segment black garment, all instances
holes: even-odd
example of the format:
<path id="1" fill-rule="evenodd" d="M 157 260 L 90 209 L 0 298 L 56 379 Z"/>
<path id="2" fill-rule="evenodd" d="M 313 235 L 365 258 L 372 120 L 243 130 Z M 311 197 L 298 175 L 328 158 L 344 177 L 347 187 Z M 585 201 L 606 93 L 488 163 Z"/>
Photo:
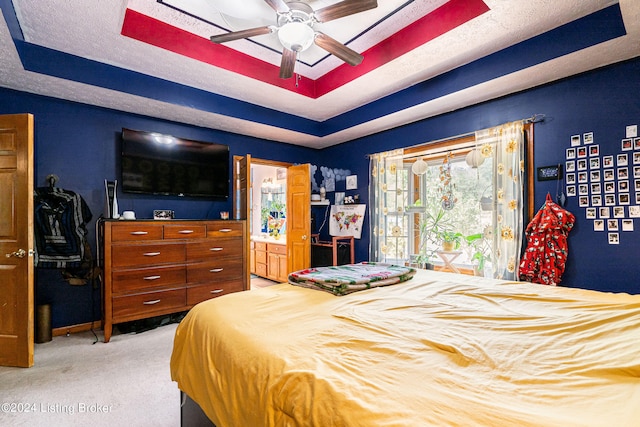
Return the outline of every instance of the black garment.
<path id="1" fill-rule="evenodd" d="M 74 192 L 53 187 L 42 187 L 36 189 L 34 193 L 35 209 L 35 251 L 34 266 L 44 268 L 77 268 L 89 266 L 91 259 L 91 251 L 86 239 L 87 235 L 86 225 L 93 215 L 82 197 Z"/>

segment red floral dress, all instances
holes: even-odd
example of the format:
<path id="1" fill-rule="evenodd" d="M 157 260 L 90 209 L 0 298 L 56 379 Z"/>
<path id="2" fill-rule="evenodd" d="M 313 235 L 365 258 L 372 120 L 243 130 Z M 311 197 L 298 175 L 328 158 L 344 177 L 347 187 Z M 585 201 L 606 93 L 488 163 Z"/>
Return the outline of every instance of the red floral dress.
<path id="1" fill-rule="evenodd" d="M 550 285 L 557 285 L 561 280 L 565 267 L 568 251 L 567 237 L 575 222 L 575 216 L 555 203 L 548 193 L 544 206 L 536 214 L 525 230 L 525 235 L 527 239 L 527 247 L 522 257 L 519 268 L 519 275 L 521 280 Z"/>

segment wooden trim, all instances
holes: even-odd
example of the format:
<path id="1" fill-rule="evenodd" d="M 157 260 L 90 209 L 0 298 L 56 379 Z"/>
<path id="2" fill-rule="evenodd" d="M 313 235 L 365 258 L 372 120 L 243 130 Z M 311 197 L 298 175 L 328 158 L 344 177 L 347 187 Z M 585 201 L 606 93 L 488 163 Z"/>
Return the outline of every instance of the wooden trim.
<path id="1" fill-rule="evenodd" d="M 67 335 L 73 333 L 77 333 L 84 332 L 92 330 L 101 329 L 102 327 L 102 323 L 99 319 L 93 322 L 89 322 L 75 325 L 55 328 L 52 329 L 52 336 L 62 336 Z"/>
<path id="2" fill-rule="evenodd" d="M 522 127 L 525 135 L 526 151 L 526 171 L 527 181 L 526 183 L 527 199 L 528 208 L 526 213 L 527 217 L 527 223 L 530 222 L 534 215 L 535 193 L 535 183 L 534 150 L 534 123 L 527 123 Z"/>
<path id="3" fill-rule="evenodd" d="M 475 141 L 475 134 L 471 134 L 463 136 L 454 137 L 439 141 L 422 144 L 404 149 L 404 155 L 409 155 L 414 154 L 418 155 L 422 152 L 426 151 L 441 150 L 445 150 L 450 146 L 476 142 Z"/>

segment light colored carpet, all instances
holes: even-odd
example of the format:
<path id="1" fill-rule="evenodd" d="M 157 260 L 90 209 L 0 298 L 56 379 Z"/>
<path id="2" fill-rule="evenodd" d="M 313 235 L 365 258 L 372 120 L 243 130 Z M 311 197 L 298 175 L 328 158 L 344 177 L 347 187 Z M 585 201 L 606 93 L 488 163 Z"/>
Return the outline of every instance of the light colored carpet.
<path id="1" fill-rule="evenodd" d="M 90 426 L 175 427 L 180 425 L 180 397 L 176 383 L 171 381 L 169 364 L 176 324 L 171 324 L 137 334 L 114 334 L 110 342 L 104 344 L 102 333 L 98 331 L 99 342 L 92 344 L 96 337 L 90 332 L 52 338 L 51 342 L 35 345 L 34 364 L 33 368 L 12 368 L 0 367 L 0 404 L 5 404 L 0 411 L 0 426 Z M 10 410 L 17 411 L 7 413 L 7 402 Z"/>

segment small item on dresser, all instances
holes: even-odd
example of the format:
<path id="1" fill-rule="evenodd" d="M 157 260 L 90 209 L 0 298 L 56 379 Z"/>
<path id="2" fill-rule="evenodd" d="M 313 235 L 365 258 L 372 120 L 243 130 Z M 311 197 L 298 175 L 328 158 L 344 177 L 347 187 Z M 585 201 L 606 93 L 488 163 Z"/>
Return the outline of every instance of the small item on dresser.
<path id="1" fill-rule="evenodd" d="M 224 220 L 228 220 L 229 218 L 229 212 L 227 211 L 221 211 L 220 214 L 221 219 Z"/>
<path id="2" fill-rule="evenodd" d="M 172 210 L 154 210 L 153 212 L 153 216 L 154 220 L 167 220 L 174 219 L 174 211 Z"/>
<path id="3" fill-rule="evenodd" d="M 122 219 L 127 220 L 134 220 L 136 219 L 135 212 L 133 211 L 124 211 L 121 217 Z"/>

